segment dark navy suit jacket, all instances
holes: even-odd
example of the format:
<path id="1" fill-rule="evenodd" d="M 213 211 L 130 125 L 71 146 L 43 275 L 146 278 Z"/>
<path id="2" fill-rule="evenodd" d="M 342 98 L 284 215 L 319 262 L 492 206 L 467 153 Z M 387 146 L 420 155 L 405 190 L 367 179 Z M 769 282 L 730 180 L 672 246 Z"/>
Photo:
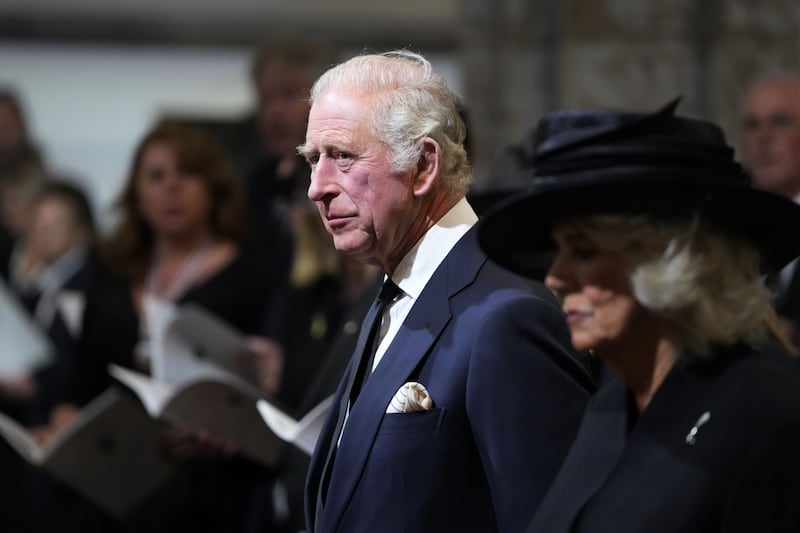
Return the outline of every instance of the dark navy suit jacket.
<path id="1" fill-rule="evenodd" d="M 529 533 L 606 532 L 623 533 L 800 532 L 800 454 L 800 362 L 769 346 L 758 352 L 744 345 L 718 352 L 712 361 L 681 361 L 671 371 L 641 416 L 636 419 L 625 383 L 617 379 L 600 390 L 590 404 L 575 444 L 529 529 Z M 707 419 L 688 443 L 687 436 L 705 412 Z"/>
<path id="2" fill-rule="evenodd" d="M 382 533 L 405 532 L 421 533 L 522 532 L 554 477 L 576 433 L 577 428 L 593 385 L 571 350 L 569 333 L 559 309 L 534 295 L 528 283 L 490 263 L 479 250 L 473 230 L 460 240 L 431 278 L 351 410 L 335 460 L 320 529 L 314 529 L 318 485 L 329 444 L 334 438 L 335 408 L 326 420 L 310 466 L 306 489 L 306 518 L 310 532 Z M 393 396 L 408 381 L 422 382 L 434 400 L 434 408 L 426 412 L 384 414 Z M 351 361 L 332 405 L 338 404 L 353 366 Z"/>

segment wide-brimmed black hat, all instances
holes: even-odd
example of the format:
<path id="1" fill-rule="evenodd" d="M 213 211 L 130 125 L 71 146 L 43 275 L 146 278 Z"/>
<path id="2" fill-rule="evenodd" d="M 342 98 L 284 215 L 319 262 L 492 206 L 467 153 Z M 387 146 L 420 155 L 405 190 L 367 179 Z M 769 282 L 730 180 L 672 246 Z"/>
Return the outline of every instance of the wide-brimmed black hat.
<path id="1" fill-rule="evenodd" d="M 480 222 L 479 235 L 481 246 L 490 258 L 508 269 L 525 274 L 541 271 L 542 259 L 553 246 L 550 236 L 550 223 L 565 217 L 602 214 L 647 214 L 661 219 L 695 214 L 721 230 L 747 238 L 762 252 L 764 271 L 776 270 L 800 254 L 800 206 L 780 196 L 751 187 L 747 175 L 734 159 L 734 153 L 718 126 L 704 121 L 675 116 L 678 99 L 653 113 L 571 110 L 544 115 L 537 128 L 533 156 L 534 178 L 532 188 L 497 206 Z"/>

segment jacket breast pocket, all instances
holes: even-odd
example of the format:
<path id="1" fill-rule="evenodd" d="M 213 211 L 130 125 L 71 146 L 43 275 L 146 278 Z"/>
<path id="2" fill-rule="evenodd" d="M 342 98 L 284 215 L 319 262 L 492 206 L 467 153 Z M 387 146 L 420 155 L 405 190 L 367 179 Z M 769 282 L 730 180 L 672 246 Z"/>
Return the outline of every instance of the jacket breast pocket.
<path id="1" fill-rule="evenodd" d="M 442 426 L 446 412 L 446 408 L 436 408 L 426 411 L 385 414 L 378 430 L 378 435 L 392 435 L 421 433 L 438 431 Z"/>

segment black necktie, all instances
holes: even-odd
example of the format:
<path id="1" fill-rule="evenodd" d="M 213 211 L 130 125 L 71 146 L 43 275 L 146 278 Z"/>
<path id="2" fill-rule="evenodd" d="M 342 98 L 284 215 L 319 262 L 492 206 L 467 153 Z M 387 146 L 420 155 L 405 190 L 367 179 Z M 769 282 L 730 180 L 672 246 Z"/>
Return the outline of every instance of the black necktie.
<path id="1" fill-rule="evenodd" d="M 354 369 L 350 374 L 347 389 L 340 401 L 336 426 L 331 438 L 317 493 L 317 501 L 315 521 L 315 531 L 319 531 L 326 495 L 339 438 L 346 416 L 348 404 L 352 405 L 370 374 L 372 369 L 383 314 L 389 304 L 400 294 L 401 290 L 388 276 L 363 320 L 353 357 L 358 359 Z"/>
<path id="2" fill-rule="evenodd" d="M 367 333 L 363 340 L 363 347 L 361 343 L 361 333 L 354 353 L 362 353 L 358 368 L 352 384 L 349 396 L 351 406 L 355 401 L 364 385 L 371 374 L 375 356 L 379 343 L 379 333 L 381 329 L 382 318 L 387 306 L 391 304 L 401 291 L 399 287 L 388 277 L 382 287 L 375 301 L 368 312 L 362 325 L 362 330 L 369 325 Z"/>

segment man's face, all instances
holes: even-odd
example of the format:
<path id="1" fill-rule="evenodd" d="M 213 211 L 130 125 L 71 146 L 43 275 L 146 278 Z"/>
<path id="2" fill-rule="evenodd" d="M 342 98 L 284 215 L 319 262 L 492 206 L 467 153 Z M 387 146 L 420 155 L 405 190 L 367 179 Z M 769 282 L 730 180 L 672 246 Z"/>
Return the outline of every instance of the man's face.
<path id="1" fill-rule="evenodd" d="M 50 265 L 75 246 L 86 244 L 86 232 L 79 224 L 73 211 L 67 201 L 55 196 L 47 196 L 37 202 L 32 213 L 32 220 L 28 230 L 27 239 L 27 244 L 32 255 L 36 257 L 45 264 Z"/>
<path id="2" fill-rule="evenodd" d="M 763 81 L 753 86 L 746 101 L 743 144 L 745 160 L 756 186 L 792 198 L 800 194 L 800 83 L 786 80 Z"/>
<path id="3" fill-rule="evenodd" d="M 387 270 L 411 247 L 419 236 L 409 229 L 416 223 L 420 209 L 412 193 L 415 168 L 405 172 L 395 172 L 392 168 L 387 147 L 366 130 L 366 117 L 371 101 L 368 96 L 351 94 L 345 91 L 333 91 L 318 96 L 310 112 L 306 141 L 300 150 L 312 166 L 308 196 L 317 206 L 327 231 L 332 235 L 336 249 L 363 261 L 383 265 Z"/>
<path id="4" fill-rule="evenodd" d="M 309 109 L 308 99 L 309 91 L 312 83 L 305 69 L 298 65 L 287 65 L 277 68 L 268 69 L 261 73 L 257 81 L 259 104 L 258 124 L 267 152 L 279 156 L 293 156 L 298 143 L 302 141 L 305 132 Z"/>

